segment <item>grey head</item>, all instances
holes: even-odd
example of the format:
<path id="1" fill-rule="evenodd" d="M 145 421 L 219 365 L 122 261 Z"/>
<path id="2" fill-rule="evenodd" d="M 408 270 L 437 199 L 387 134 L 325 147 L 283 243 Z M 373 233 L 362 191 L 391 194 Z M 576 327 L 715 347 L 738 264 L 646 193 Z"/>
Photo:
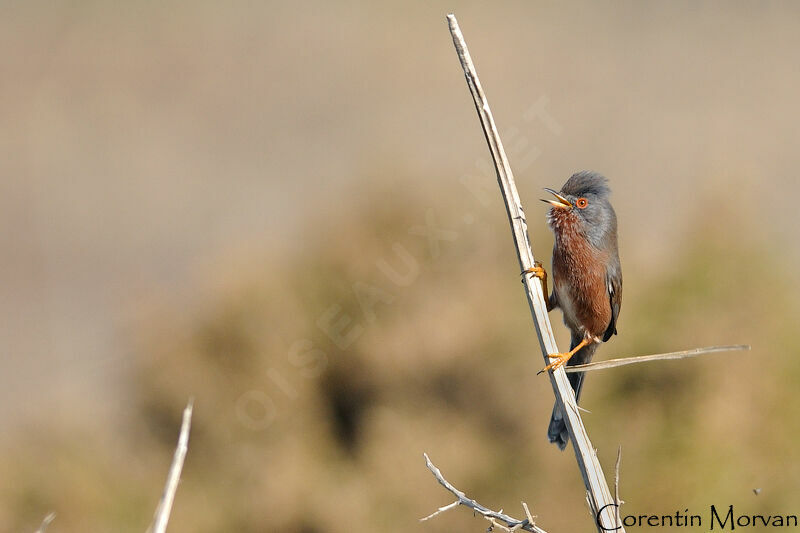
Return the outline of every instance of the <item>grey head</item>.
<path id="1" fill-rule="evenodd" d="M 582 171 L 574 174 L 570 177 L 558 192 L 551 189 L 544 189 L 555 196 L 555 200 L 542 200 L 554 206 L 549 215 L 552 222 L 567 217 L 571 220 L 577 222 L 581 231 L 593 245 L 599 248 L 616 247 L 617 243 L 617 227 L 616 214 L 609 200 L 610 192 L 607 179 L 599 173 L 591 171 Z M 555 229 L 557 225 L 551 224 Z"/>

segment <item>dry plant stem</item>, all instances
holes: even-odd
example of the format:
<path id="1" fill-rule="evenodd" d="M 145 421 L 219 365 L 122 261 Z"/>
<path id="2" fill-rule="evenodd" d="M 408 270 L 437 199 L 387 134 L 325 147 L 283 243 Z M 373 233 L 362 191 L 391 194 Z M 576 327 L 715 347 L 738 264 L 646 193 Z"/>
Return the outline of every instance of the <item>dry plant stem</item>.
<path id="1" fill-rule="evenodd" d="M 37 530 L 36 533 L 45 533 L 46 530 L 50 523 L 55 519 L 56 515 L 56 514 L 52 512 L 46 516 Z"/>
<path id="2" fill-rule="evenodd" d="M 615 510 L 615 518 L 617 526 L 621 525 L 621 520 L 620 509 L 621 501 L 619 497 L 619 474 L 621 459 L 621 444 L 618 448 L 617 458 L 615 465 L 614 490 Z"/>
<path id="3" fill-rule="evenodd" d="M 178 441 L 163 494 L 156 511 L 152 525 L 148 530 L 149 533 L 164 533 L 168 523 L 174 499 L 180 478 L 186 454 L 188 450 L 188 443 L 191 424 L 193 405 L 193 400 L 190 400 L 183 413 L 182 423 Z"/>
<path id="4" fill-rule="evenodd" d="M 511 227 L 516 250 L 521 270 L 525 271 L 534 266 L 534 258 L 528 235 L 525 216 L 515 184 L 512 172 L 485 95 L 479 80 L 464 39 L 454 15 L 450 13 L 447 17 L 451 34 L 492 156 Z M 562 411 L 577 460 L 589 497 L 591 507 L 595 513 L 600 509 L 606 509 L 596 522 L 599 531 L 601 525 L 610 528 L 614 527 L 613 500 L 594 450 L 584 427 L 574 399 L 574 395 L 563 368 L 548 372 L 558 405 Z M 529 274 L 524 276 L 524 286 L 545 362 L 549 364 L 548 354 L 558 353 L 539 279 Z"/>
<path id="5" fill-rule="evenodd" d="M 534 519 L 534 518 L 531 513 L 526 502 L 521 502 L 522 505 L 526 515 L 527 519 L 530 524 L 535 524 Z"/>
<path id="6" fill-rule="evenodd" d="M 749 345 L 725 345 L 723 346 L 715 346 L 668 353 L 614 359 L 578 365 L 570 366 L 565 369 L 567 373 L 581 372 L 613 368 L 632 364 L 662 360 L 671 360 L 688 358 L 697 356 L 726 351 L 745 351 L 751 348 Z"/>
<path id="7" fill-rule="evenodd" d="M 431 471 L 440 484 L 446 488 L 451 493 L 456 496 L 457 500 L 449 505 L 442 507 L 427 517 L 421 519 L 421 521 L 426 521 L 446 511 L 454 508 L 460 505 L 466 506 L 482 516 L 494 525 L 510 531 L 522 530 L 537 533 L 547 533 L 535 525 L 529 512 L 526 504 L 522 503 L 528 517 L 524 520 L 518 520 L 503 513 L 494 511 L 469 498 L 445 479 L 440 470 L 432 463 L 427 454 L 424 454 L 427 468 Z"/>

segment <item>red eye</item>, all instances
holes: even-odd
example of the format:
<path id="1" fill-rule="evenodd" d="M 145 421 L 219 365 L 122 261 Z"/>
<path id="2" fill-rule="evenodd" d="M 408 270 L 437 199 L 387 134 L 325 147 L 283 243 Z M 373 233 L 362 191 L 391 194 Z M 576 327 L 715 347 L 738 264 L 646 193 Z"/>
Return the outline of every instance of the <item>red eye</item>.
<path id="1" fill-rule="evenodd" d="M 588 204 L 588 200 L 585 198 L 579 198 L 576 202 L 576 206 L 581 209 L 587 208 Z"/>

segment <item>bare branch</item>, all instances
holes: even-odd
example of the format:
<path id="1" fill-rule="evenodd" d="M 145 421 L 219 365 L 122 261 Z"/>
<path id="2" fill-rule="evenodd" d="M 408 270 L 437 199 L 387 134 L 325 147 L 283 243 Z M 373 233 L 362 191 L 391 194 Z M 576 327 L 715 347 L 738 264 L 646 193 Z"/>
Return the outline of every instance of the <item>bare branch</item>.
<path id="1" fill-rule="evenodd" d="M 579 365 L 569 366 L 565 369 L 567 373 L 581 372 L 613 368 L 632 364 L 662 360 L 672 360 L 689 358 L 707 354 L 728 351 L 745 351 L 751 348 L 749 345 L 722 345 L 667 353 L 612 359 Z"/>
<path id="2" fill-rule="evenodd" d="M 193 407 L 193 399 L 190 399 L 183 413 L 182 423 L 178 441 L 162 497 L 157 508 L 152 525 L 148 530 L 148 533 L 164 533 L 168 523 L 173 503 L 184 462 L 188 449 L 188 444 Z"/>
<path id="3" fill-rule="evenodd" d="M 615 515 L 616 525 L 621 526 L 620 506 L 622 502 L 619 497 L 619 473 L 621 461 L 621 445 L 619 445 L 617 457 L 615 465 L 614 491 L 615 509 Z"/>
<path id="4" fill-rule="evenodd" d="M 450 32 L 492 156 L 507 213 L 520 266 L 523 272 L 534 266 L 534 257 L 529 238 L 526 219 L 508 160 L 484 92 L 461 31 L 454 14 L 447 15 Z M 557 404 L 562 412 L 584 482 L 591 499 L 591 508 L 595 510 L 607 510 L 595 521 L 599 531 L 607 531 L 614 524 L 613 503 L 607 483 L 578 411 L 572 389 L 562 366 L 549 374 Z M 549 320 L 543 292 L 538 279 L 527 273 L 523 278 L 529 305 L 536 329 L 545 363 L 549 363 L 548 354 L 559 354 Z M 618 532 L 625 533 L 621 527 Z"/>
<path id="5" fill-rule="evenodd" d="M 521 502 L 522 505 L 526 515 L 528 522 L 532 524 L 535 524 L 534 518 L 531 513 L 526 502 Z"/>
<path id="6" fill-rule="evenodd" d="M 442 507 L 430 515 L 419 520 L 426 521 L 441 513 L 454 508 L 460 505 L 466 506 L 482 516 L 494 525 L 510 531 L 524 530 L 535 533 L 547 533 L 535 525 L 526 504 L 522 504 L 528 517 L 524 520 L 519 520 L 502 513 L 502 510 L 498 512 L 490 509 L 469 498 L 445 479 L 438 467 L 432 463 L 427 454 L 424 454 L 427 468 L 431 471 L 440 484 L 446 488 L 451 493 L 456 496 L 457 500 L 449 505 Z"/>
<path id="7" fill-rule="evenodd" d="M 55 519 L 56 515 L 53 511 L 45 517 L 40 526 L 37 530 L 36 533 L 45 533 L 46 530 L 50 523 Z"/>
<path id="8" fill-rule="evenodd" d="M 419 520 L 421 521 L 426 521 L 438 515 L 439 514 L 451 509 L 459 505 L 461 502 L 457 500 L 451 504 L 438 508 L 438 510 L 431 514 Z"/>

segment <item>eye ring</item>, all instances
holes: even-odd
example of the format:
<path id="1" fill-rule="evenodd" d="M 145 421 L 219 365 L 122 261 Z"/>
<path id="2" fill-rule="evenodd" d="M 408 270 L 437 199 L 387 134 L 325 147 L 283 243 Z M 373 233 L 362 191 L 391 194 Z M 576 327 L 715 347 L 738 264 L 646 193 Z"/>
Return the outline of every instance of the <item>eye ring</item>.
<path id="1" fill-rule="evenodd" d="M 588 205 L 588 201 L 586 198 L 580 197 L 582 198 L 578 198 L 575 205 L 579 208 L 582 209 L 586 208 Z"/>

